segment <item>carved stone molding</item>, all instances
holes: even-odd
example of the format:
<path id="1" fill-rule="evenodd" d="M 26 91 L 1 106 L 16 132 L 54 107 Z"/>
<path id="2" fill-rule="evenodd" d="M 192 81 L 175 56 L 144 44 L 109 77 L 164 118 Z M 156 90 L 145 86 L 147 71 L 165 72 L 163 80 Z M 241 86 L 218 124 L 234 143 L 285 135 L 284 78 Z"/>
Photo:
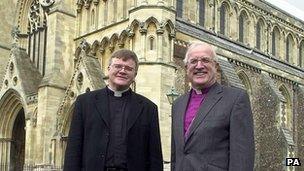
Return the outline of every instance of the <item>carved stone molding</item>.
<path id="1" fill-rule="evenodd" d="M 51 6 L 53 3 L 54 5 L 54 0 L 34 0 L 31 5 L 30 8 L 28 15 L 28 17 L 30 25 L 30 32 L 39 31 L 39 29 L 40 29 L 46 26 L 46 19 L 45 12 L 47 12 Z"/>
<path id="2" fill-rule="evenodd" d="M 280 76 L 273 73 L 269 73 L 269 76 L 274 79 L 281 81 L 285 83 L 292 84 L 297 84 L 297 83 L 293 81 L 286 78 Z"/>
<path id="3" fill-rule="evenodd" d="M 236 66 L 240 66 L 240 67 L 248 69 L 253 71 L 257 73 L 261 73 L 261 69 L 257 68 L 253 66 L 239 61 L 232 59 L 229 58 L 228 61 L 231 63 L 235 64 Z"/>
<path id="4" fill-rule="evenodd" d="M 40 3 L 42 7 L 46 8 L 49 7 L 54 4 L 55 0 L 39 0 Z"/>

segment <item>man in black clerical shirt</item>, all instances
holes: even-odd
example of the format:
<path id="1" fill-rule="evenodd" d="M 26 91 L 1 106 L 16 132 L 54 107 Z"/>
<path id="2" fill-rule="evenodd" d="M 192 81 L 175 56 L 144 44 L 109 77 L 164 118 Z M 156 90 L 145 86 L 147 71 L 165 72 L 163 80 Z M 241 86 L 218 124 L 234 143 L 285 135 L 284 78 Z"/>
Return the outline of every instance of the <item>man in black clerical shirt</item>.
<path id="1" fill-rule="evenodd" d="M 136 76 L 138 69 L 138 59 L 135 53 L 129 50 L 122 49 L 113 53 L 110 59 L 108 68 L 109 76 L 108 85 L 106 88 L 79 95 L 76 101 L 68 139 L 64 165 L 64 171 L 153 171 L 162 171 L 163 167 L 157 106 L 152 102 L 146 98 L 133 92 L 130 87 Z"/>

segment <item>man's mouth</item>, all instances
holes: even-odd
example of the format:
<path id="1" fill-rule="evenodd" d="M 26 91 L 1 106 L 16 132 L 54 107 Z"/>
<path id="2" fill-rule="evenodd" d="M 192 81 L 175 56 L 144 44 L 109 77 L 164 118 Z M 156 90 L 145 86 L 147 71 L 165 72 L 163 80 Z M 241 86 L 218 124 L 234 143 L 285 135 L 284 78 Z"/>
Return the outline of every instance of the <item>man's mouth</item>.
<path id="1" fill-rule="evenodd" d="M 202 71 L 198 71 L 193 73 L 195 74 L 193 75 L 202 76 L 207 74 L 207 72 Z"/>
<path id="2" fill-rule="evenodd" d="M 129 79 L 127 77 L 119 76 L 117 76 L 117 78 L 122 79 Z"/>

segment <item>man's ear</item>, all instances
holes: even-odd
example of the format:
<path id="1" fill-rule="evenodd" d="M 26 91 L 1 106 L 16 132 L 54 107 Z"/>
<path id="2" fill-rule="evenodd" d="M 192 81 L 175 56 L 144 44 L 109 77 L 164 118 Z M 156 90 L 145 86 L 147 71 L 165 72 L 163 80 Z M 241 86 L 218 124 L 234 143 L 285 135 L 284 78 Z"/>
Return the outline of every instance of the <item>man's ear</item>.
<path id="1" fill-rule="evenodd" d="M 215 65 L 215 67 L 217 70 L 220 69 L 220 66 L 218 62 L 216 62 Z"/>
<path id="2" fill-rule="evenodd" d="M 215 65 L 215 70 L 216 70 L 218 74 L 219 72 L 220 74 L 221 70 L 220 66 L 218 62 L 216 62 Z"/>

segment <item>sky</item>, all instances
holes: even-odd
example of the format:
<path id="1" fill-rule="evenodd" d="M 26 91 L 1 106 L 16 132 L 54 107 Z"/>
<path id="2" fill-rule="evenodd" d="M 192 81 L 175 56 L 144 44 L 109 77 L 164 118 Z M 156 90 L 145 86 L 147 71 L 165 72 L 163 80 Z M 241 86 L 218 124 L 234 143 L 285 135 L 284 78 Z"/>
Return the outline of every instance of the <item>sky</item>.
<path id="1" fill-rule="evenodd" d="M 265 0 L 276 6 L 280 8 L 290 14 L 295 16 L 295 17 L 304 21 L 304 0 Z"/>

